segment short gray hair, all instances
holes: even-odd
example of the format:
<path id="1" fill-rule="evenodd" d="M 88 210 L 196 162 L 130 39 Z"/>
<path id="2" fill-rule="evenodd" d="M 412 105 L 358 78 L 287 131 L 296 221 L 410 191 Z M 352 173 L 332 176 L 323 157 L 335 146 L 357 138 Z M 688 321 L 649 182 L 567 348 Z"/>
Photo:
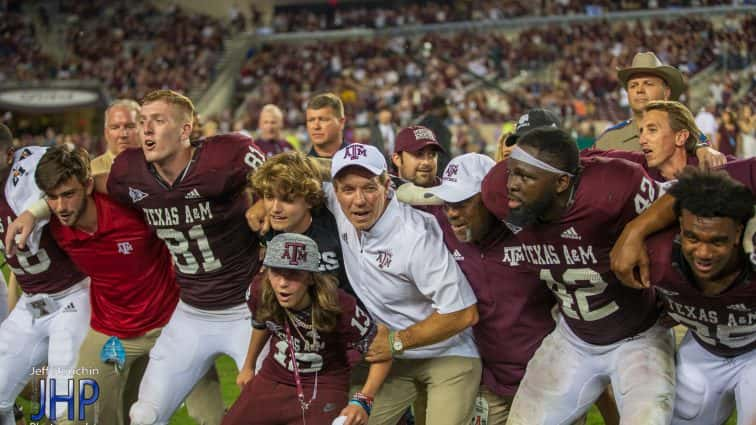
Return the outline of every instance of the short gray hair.
<path id="1" fill-rule="evenodd" d="M 131 99 L 118 99 L 109 104 L 109 105 L 105 111 L 105 125 L 107 128 L 108 122 L 108 116 L 111 109 L 116 108 L 124 108 L 131 112 L 135 112 L 138 116 L 141 107 L 140 107 L 139 103 Z"/>

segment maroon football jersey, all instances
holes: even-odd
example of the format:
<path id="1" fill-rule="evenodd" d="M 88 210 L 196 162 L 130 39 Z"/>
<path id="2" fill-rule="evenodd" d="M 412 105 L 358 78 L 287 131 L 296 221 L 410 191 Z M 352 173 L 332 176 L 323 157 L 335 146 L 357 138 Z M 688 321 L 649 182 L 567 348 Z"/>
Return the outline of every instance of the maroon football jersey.
<path id="1" fill-rule="evenodd" d="M 456 238 L 444 213 L 440 208 L 429 208 L 425 210 L 436 216 L 444 235 L 445 244 L 466 276 L 478 300 L 477 306 L 480 318 L 473 331 L 483 365 L 482 382 L 493 392 L 502 396 L 513 396 L 516 392 L 527 365 L 544 337 L 552 331 L 555 325 L 550 311 L 556 302 L 548 288 L 542 284 L 523 259 L 515 254 L 519 249 L 518 241 L 505 226 L 499 223 L 483 245 L 461 242 Z"/>
<path id="2" fill-rule="evenodd" d="M 721 168 L 728 173 L 733 179 L 738 181 L 753 191 L 756 186 L 756 157 L 750 157 L 752 158 L 729 162 Z"/>
<path id="3" fill-rule="evenodd" d="M 34 256 L 28 250 L 18 251 L 14 257 L 5 257 L 11 272 L 15 274 L 18 282 L 24 293 L 30 294 L 43 293 L 55 293 L 66 289 L 82 280 L 86 277 L 74 264 L 66 254 L 59 247 L 50 233 L 49 226 L 45 226 L 41 235 L 39 249 Z M 5 254 L 5 248 L 4 244 L 6 227 L 17 217 L 6 201 L 3 189 L 7 183 L 4 179 L 0 184 L 0 248 Z"/>
<path id="4" fill-rule="evenodd" d="M 624 160 L 597 157 L 593 158 L 581 158 L 581 171 L 572 207 L 556 222 L 536 224 L 526 229 L 513 228 L 520 243 L 520 249 L 511 252 L 512 256 L 528 262 L 536 269 L 539 276 L 556 295 L 564 318 L 575 334 L 588 343 L 606 345 L 637 334 L 650 327 L 658 317 L 654 290 L 637 291 L 623 286 L 611 272 L 609 254 L 614 243 L 626 224 L 649 206 L 659 195 L 659 187 L 638 165 Z M 507 215 L 506 168 L 499 162 L 484 180 L 482 189 L 484 204 L 502 219 Z"/>
<path id="5" fill-rule="evenodd" d="M 729 357 L 740 355 L 756 348 L 756 276 L 749 261 L 744 261 L 745 268 L 732 285 L 720 294 L 706 297 L 696 283 L 689 266 L 682 255 L 680 248 L 678 228 L 671 228 L 666 231 L 658 234 L 649 239 L 648 248 L 651 261 L 651 282 L 665 301 L 667 315 L 677 322 L 689 328 L 697 342 L 710 352 L 718 356 Z"/>
<path id="6" fill-rule="evenodd" d="M 269 158 L 283 152 L 289 151 L 294 149 L 291 144 L 287 141 L 283 139 L 256 139 L 255 142 L 256 146 L 264 153 L 267 158 Z"/>
<path id="7" fill-rule="evenodd" d="M 304 385 L 314 385 L 316 372 L 318 386 L 340 390 L 348 390 L 350 370 L 347 354 L 348 350 L 356 350 L 361 353 L 365 353 L 374 339 L 377 329 L 376 325 L 366 311 L 358 306 L 354 297 L 339 289 L 339 302 L 342 311 L 340 319 L 334 331 L 327 333 L 314 333 L 310 330 L 300 327 L 296 330 L 290 321 L 289 327 L 301 380 Z M 289 385 L 295 385 L 291 355 L 286 331 L 284 325 L 269 321 L 262 323 L 254 320 L 260 293 L 259 281 L 255 282 L 249 304 L 253 318 L 253 326 L 258 329 L 267 329 L 270 333 L 270 350 L 262 365 L 259 374 L 271 380 Z M 302 312 L 292 311 L 304 324 L 311 324 L 310 309 Z"/>
<path id="8" fill-rule="evenodd" d="M 175 264 L 183 301 L 198 308 L 210 310 L 224 309 L 245 302 L 245 291 L 259 268 L 259 239 L 249 228 L 244 215 L 248 205 L 245 189 L 248 173 L 262 163 L 264 156 L 248 137 L 235 133 L 200 140 L 192 160 L 182 176 L 169 186 L 146 161 L 141 149 L 126 150 L 115 159 L 108 181 L 108 191 L 114 199 L 142 211 L 146 221 L 169 248 Z"/>

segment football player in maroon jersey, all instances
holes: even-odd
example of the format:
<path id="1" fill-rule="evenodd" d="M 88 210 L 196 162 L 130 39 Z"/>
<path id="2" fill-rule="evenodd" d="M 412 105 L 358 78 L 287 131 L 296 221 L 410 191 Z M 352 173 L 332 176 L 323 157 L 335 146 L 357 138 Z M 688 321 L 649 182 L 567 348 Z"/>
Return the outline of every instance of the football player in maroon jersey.
<path id="1" fill-rule="evenodd" d="M 688 167 L 679 177 L 679 181 L 669 190 L 675 201 L 675 211 L 680 224 L 654 236 L 648 242 L 651 264 L 650 282 L 665 301 L 667 315 L 677 323 L 690 328 L 677 353 L 677 377 L 675 409 L 672 425 L 723 424 L 737 404 L 738 424 L 756 424 L 756 301 L 756 281 L 754 277 L 754 265 L 743 251 L 741 242 L 746 223 L 753 214 L 754 196 L 750 190 L 732 179 L 724 172 L 703 172 Z"/>
<path id="2" fill-rule="evenodd" d="M 483 182 L 483 199 L 489 210 L 502 215 L 520 243 L 523 257 L 558 298 L 561 314 L 557 329 L 546 338 L 529 364 L 514 401 L 508 424 L 543 424 L 566 423 L 580 418 L 610 382 L 614 388 L 622 419 L 632 423 L 667 424 L 672 413 L 672 399 L 674 392 L 673 342 L 669 331 L 657 325 L 658 311 L 653 292 L 632 292 L 623 287 L 610 272 L 608 254 L 614 240 L 626 222 L 639 213 L 657 197 L 659 189 L 640 167 L 625 161 L 599 158 L 579 160 L 577 147 L 565 132 L 556 128 L 539 128 L 523 135 L 506 163 L 497 164 Z M 491 199 L 507 200 L 505 205 L 489 204 Z M 657 403 L 662 398 L 670 403 Z"/>
<path id="3" fill-rule="evenodd" d="M 259 239 L 247 226 L 244 216 L 249 201 L 245 192 L 248 174 L 264 161 L 264 155 L 249 138 L 240 134 L 221 135 L 191 143 L 194 109 L 192 102 L 180 93 L 160 89 L 143 98 L 140 119 L 143 135 L 142 150 L 127 150 L 116 159 L 108 179 L 107 188 L 112 197 L 141 211 L 147 222 L 167 245 L 173 256 L 180 288 L 180 301 L 174 314 L 154 348 L 140 388 L 139 400 L 131 408 L 131 420 L 134 425 L 166 424 L 183 399 L 220 354 L 229 354 L 241 369 L 251 333 L 245 295 L 248 286 L 259 269 Z"/>

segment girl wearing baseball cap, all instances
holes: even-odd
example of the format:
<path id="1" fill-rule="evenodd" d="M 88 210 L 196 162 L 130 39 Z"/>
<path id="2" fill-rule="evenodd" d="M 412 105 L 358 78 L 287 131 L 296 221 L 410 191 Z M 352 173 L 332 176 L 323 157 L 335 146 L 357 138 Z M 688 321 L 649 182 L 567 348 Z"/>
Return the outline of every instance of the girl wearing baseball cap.
<path id="1" fill-rule="evenodd" d="M 338 417 L 338 423 L 348 425 L 367 425 L 373 398 L 390 370 L 391 362 L 373 363 L 366 381 L 361 390 L 349 397 L 350 367 L 346 352 L 352 349 L 365 353 L 377 333 L 377 325 L 365 311 L 359 307 L 354 298 L 338 288 L 336 278 L 329 274 L 319 272 L 319 252 L 317 244 L 307 236 L 291 233 L 276 235 L 268 244 L 264 261 L 266 268 L 259 283 L 253 284 L 250 294 L 253 332 L 245 363 L 236 381 L 242 388 L 241 394 L 224 419 L 222 425 L 272 425 L 329 424 Z M 254 371 L 257 358 L 269 338 L 271 348 L 257 375 Z"/>

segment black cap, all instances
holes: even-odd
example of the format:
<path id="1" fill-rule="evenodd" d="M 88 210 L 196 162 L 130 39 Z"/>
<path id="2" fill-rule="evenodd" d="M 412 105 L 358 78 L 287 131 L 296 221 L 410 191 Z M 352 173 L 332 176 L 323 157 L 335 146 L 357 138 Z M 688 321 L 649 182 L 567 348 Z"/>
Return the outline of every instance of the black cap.
<path id="1" fill-rule="evenodd" d="M 515 128 L 515 132 L 507 138 L 506 143 L 505 141 L 506 146 L 513 146 L 521 136 L 532 129 L 544 127 L 554 127 L 558 128 L 561 126 L 561 122 L 557 115 L 546 109 L 536 108 L 530 110 L 521 116 L 518 121 Z"/>

